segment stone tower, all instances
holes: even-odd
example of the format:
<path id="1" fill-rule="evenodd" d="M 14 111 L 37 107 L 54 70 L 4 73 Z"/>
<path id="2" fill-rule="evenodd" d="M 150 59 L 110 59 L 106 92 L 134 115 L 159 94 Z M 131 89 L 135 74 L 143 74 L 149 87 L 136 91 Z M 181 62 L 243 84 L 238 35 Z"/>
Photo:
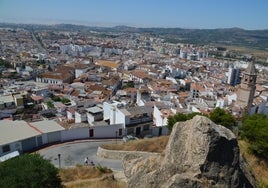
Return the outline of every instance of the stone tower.
<path id="1" fill-rule="evenodd" d="M 240 86 L 239 86 L 237 94 L 237 103 L 239 107 L 243 109 L 247 109 L 248 112 L 250 112 L 256 88 L 256 83 L 257 75 L 255 67 L 255 64 L 252 62 L 250 62 L 242 77 Z"/>

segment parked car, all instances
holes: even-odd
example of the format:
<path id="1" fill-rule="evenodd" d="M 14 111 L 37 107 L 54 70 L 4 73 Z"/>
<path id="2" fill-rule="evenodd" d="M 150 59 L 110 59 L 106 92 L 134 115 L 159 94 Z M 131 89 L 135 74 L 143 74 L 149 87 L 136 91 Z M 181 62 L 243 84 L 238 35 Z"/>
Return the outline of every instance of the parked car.
<path id="1" fill-rule="evenodd" d="M 149 134 L 147 135 L 146 136 L 145 134 L 144 139 L 149 138 L 153 138 L 153 135 Z"/>
<path id="2" fill-rule="evenodd" d="M 138 138 L 131 135 L 128 135 L 123 137 L 123 141 L 126 142 L 132 140 L 137 140 Z"/>

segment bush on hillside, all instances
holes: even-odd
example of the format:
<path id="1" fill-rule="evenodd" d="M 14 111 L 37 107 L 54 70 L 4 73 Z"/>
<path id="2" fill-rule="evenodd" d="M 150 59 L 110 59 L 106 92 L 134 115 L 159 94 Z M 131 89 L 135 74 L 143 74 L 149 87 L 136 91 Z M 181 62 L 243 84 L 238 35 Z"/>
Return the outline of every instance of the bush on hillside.
<path id="1" fill-rule="evenodd" d="M 0 163 L 0 187 L 16 188 L 19 187 L 30 187 L 47 188 L 51 187 L 55 188 L 59 188 L 63 187 L 60 178 L 58 174 L 58 169 L 51 164 L 49 160 L 43 159 L 40 155 L 36 154 L 26 154 L 19 156 Z"/>

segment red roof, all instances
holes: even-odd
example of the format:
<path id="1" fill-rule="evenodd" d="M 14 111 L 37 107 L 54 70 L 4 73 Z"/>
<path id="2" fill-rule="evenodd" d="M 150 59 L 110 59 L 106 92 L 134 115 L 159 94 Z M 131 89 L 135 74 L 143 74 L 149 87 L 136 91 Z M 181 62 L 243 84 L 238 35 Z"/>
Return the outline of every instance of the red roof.
<path id="1" fill-rule="evenodd" d="M 41 96 L 32 96 L 32 98 L 31 96 L 32 100 L 37 101 L 39 101 L 43 99 L 43 97 Z"/>

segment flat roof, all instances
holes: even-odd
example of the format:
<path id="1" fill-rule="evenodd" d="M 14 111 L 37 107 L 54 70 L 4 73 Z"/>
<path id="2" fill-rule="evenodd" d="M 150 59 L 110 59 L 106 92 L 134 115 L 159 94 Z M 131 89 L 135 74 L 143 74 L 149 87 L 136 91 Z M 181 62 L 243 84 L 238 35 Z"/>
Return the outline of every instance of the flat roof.
<path id="1" fill-rule="evenodd" d="M 5 103 L 10 102 L 14 102 L 13 96 L 11 95 L 3 95 L 1 96 L 0 97 L 0 101 L 1 101 Z"/>
<path id="2" fill-rule="evenodd" d="M 103 108 L 102 110 L 100 107 L 94 106 L 95 107 L 87 108 L 86 111 L 93 114 L 94 114 L 98 113 L 103 112 Z"/>
<path id="3" fill-rule="evenodd" d="M 65 128 L 63 128 L 63 127 L 53 120 L 42 120 L 44 121 L 39 121 L 30 123 L 30 125 L 36 128 L 42 132 L 45 133 L 55 132 L 58 131 L 65 130 Z"/>
<path id="4" fill-rule="evenodd" d="M 153 108 L 152 107 L 142 106 L 138 106 L 129 108 L 126 109 L 130 115 L 138 115 L 146 113 L 150 113 L 153 112 Z"/>
<path id="5" fill-rule="evenodd" d="M 41 135 L 41 132 L 30 126 L 27 122 L 23 121 L 2 120 L 1 120 L 0 123 L 0 145 L 4 145 L 18 141 L 33 137 Z"/>

